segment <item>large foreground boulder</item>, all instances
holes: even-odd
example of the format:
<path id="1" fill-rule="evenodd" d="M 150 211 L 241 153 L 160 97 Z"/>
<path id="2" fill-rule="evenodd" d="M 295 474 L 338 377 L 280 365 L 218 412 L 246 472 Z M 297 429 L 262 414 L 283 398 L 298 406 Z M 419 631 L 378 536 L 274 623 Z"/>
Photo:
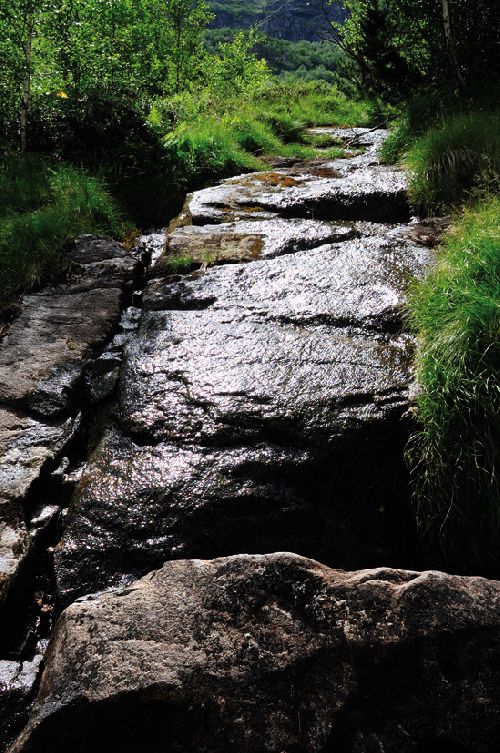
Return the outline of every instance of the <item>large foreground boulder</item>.
<path id="1" fill-rule="evenodd" d="M 315 562 L 289 553 L 263 556 L 238 556 L 226 559 L 170 562 L 122 591 L 89 597 L 71 605 L 60 618 L 48 652 L 47 665 L 30 723 L 9 753 L 265 753 L 422 753 L 459 751 L 494 753 L 500 744 L 500 583 L 433 572 L 422 573 L 384 569 L 353 572 L 333 571 Z"/>

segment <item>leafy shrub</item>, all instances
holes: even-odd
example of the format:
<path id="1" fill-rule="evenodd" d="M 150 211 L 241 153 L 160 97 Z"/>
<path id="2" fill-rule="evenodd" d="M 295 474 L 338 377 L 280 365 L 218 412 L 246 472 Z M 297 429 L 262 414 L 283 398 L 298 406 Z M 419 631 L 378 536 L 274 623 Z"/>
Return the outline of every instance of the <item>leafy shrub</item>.
<path id="1" fill-rule="evenodd" d="M 216 97 L 222 100 L 240 95 L 252 95 L 262 90 L 270 79 L 271 73 L 265 60 L 258 58 L 254 51 L 256 36 L 254 31 L 246 32 L 240 31 L 235 35 L 234 40 L 220 43 L 217 50 L 217 54 L 206 56 L 203 74 L 203 87 Z"/>
<path id="2" fill-rule="evenodd" d="M 100 175 L 134 222 L 140 226 L 147 227 L 164 220 L 170 205 L 169 187 L 165 180 L 164 157 L 162 140 L 147 121 L 148 108 L 140 101 L 133 100 L 128 91 L 97 89 L 87 90 L 84 94 L 68 89 L 67 98 L 62 99 L 50 94 L 33 97 L 30 126 L 30 149 L 35 152 L 50 153 L 78 167 L 82 166 L 91 173 Z"/>
<path id="3" fill-rule="evenodd" d="M 500 442 L 500 199 L 495 198 L 463 213 L 456 228 L 447 239 L 435 269 L 424 281 L 415 284 L 411 293 L 409 308 L 410 321 L 418 337 L 417 373 L 421 392 L 418 398 L 418 418 L 422 428 L 410 442 L 409 456 L 413 471 L 414 497 L 419 524 L 434 546 L 444 551 L 449 566 L 454 569 L 473 569 L 498 575 L 500 563 L 500 492 L 498 483 Z"/>
<path id="4" fill-rule="evenodd" d="M 187 274 L 197 265 L 193 263 L 193 258 L 186 254 L 187 255 L 169 255 L 163 258 L 162 271 L 168 274 L 177 275 Z"/>

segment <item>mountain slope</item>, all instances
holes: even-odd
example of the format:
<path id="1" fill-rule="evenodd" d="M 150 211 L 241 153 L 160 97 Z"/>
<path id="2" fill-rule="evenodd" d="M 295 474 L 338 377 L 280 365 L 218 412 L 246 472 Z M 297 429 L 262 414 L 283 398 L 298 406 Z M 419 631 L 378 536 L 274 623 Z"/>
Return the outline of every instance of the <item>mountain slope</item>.
<path id="1" fill-rule="evenodd" d="M 322 0 L 254 0 L 251 4 L 243 0 L 209 0 L 209 4 L 216 16 L 214 23 L 214 28 L 246 28 L 250 26 L 256 26 L 262 31 L 274 37 L 294 41 L 307 39 L 311 41 L 319 39 L 321 27 L 325 25 L 325 19 Z M 339 21 L 345 19 L 346 14 L 342 7 L 341 1 L 328 8 L 328 15 L 330 19 Z"/>

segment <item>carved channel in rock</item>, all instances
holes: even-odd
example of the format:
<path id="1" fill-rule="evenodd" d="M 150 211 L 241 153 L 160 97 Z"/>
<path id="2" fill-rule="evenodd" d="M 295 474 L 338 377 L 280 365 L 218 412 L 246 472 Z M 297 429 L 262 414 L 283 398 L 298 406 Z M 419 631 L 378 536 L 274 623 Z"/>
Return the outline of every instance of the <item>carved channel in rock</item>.
<path id="1" fill-rule="evenodd" d="M 0 645 L 0 703 L 3 711 L 0 717 L 0 745 L 4 743 L 21 723 L 35 691 L 45 648 L 59 610 L 55 595 L 51 550 L 62 534 L 66 511 L 89 451 L 106 421 L 116 388 L 123 345 L 137 321 L 137 309 L 129 308 L 142 284 L 144 264 L 148 261 L 149 251 L 126 254 L 122 247 L 108 240 L 82 236 L 72 251 L 75 264 L 66 282 L 23 299 L 19 310 L 0 346 L 0 388 L 2 400 L 0 411 L 0 622 L 2 626 Z"/>

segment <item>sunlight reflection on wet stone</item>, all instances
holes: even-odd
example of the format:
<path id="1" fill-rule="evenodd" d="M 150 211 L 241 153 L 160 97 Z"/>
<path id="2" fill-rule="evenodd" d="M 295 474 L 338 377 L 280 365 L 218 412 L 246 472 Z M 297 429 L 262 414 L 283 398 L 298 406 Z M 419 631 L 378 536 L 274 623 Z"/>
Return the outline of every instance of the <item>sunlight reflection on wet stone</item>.
<path id="1" fill-rule="evenodd" d="M 364 152 L 349 159 L 304 161 L 292 167 L 269 172 L 238 176 L 195 193 L 187 199 L 183 214 L 195 225 L 247 219 L 264 219 L 267 212 L 286 217 L 336 220 L 407 221 L 410 215 L 404 174 L 397 168 L 378 165 L 376 149 L 386 134 L 380 130 L 373 134 L 369 148 Z"/>
<path id="2" fill-rule="evenodd" d="M 407 226 L 367 222 L 377 218 L 352 196 L 374 196 L 391 222 L 402 219 L 404 180 L 398 171 L 378 166 L 373 150 L 356 157 L 327 164 L 344 178 L 314 178 L 319 164 L 238 179 L 195 194 L 186 204 L 196 224 L 204 218 L 192 208 L 209 207 L 209 222 L 230 218 L 231 223 L 174 227 L 168 241 L 169 253 L 190 256 L 200 269 L 189 275 L 173 275 L 161 257 L 152 271 L 142 299 L 144 308 L 137 334 L 128 341 L 122 370 L 116 424 L 97 447 L 73 500 L 65 535 L 54 553 L 58 587 L 64 601 L 144 573 L 170 558 L 219 556 L 239 552 L 295 551 L 341 567 L 365 567 L 383 561 L 395 565 L 408 562 L 404 497 L 407 479 L 401 451 L 409 428 L 402 418 L 409 406 L 410 370 L 413 341 L 404 330 L 401 311 L 409 278 L 423 274 L 431 260 L 430 251 L 410 240 Z M 330 207 L 343 205 L 348 222 L 338 223 L 304 219 L 309 200 L 314 195 Z M 267 206 L 282 215 L 297 213 L 293 219 L 277 216 L 262 219 L 252 210 L 237 221 L 239 203 L 251 196 L 250 207 Z M 339 187 L 352 198 L 333 199 L 332 186 Z"/>

